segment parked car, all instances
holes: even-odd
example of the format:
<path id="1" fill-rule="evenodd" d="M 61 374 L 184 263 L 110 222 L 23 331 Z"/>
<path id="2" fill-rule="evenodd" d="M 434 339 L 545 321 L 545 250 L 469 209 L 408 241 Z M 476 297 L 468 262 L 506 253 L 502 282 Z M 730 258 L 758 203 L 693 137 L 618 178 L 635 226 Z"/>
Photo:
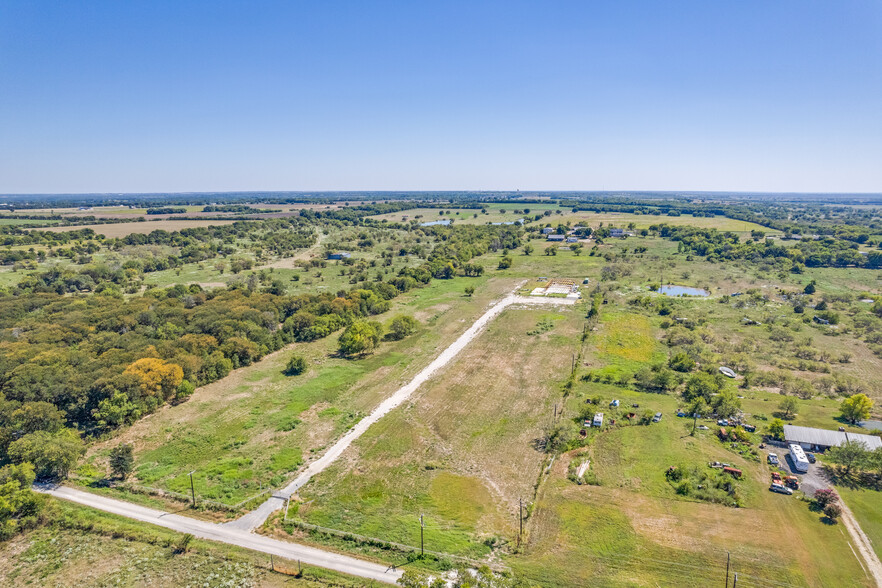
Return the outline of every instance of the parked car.
<path id="1" fill-rule="evenodd" d="M 698 424 L 697 429 L 702 430 L 709 430 L 709 427 L 708 427 L 704 425 L 699 425 Z"/>
<path id="2" fill-rule="evenodd" d="M 620 403 L 619 400 L 615 399 L 610 403 L 611 408 L 612 407 L 618 407 Z"/>
<path id="3" fill-rule="evenodd" d="M 657 412 L 653 418 L 653 422 L 659 422 L 662 418 L 662 414 L 661 412 Z"/>
<path id="4" fill-rule="evenodd" d="M 720 426 L 727 426 L 729 425 L 729 421 L 726 419 L 720 419 L 722 420 L 718 420 L 717 423 Z"/>
<path id="5" fill-rule="evenodd" d="M 681 410 L 679 411 L 678 411 L 676 416 L 679 417 L 684 417 L 687 415 Z"/>
<path id="6" fill-rule="evenodd" d="M 792 489 L 799 489 L 799 479 L 795 476 L 788 476 L 783 480 L 786 486 Z"/>
<path id="7" fill-rule="evenodd" d="M 810 463 L 814 464 L 817 460 L 816 461 L 816 456 L 812 453 L 808 453 L 807 451 L 806 456 Z"/>
<path id="8" fill-rule="evenodd" d="M 770 491 L 771 491 L 788 495 L 793 495 L 793 490 L 779 483 L 773 483 L 770 487 Z"/>
<path id="9" fill-rule="evenodd" d="M 769 453 L 768 456 L 768 463 L 772 465 L 778 465 L 779 463 L 779 459 L 776 453 Z"/>

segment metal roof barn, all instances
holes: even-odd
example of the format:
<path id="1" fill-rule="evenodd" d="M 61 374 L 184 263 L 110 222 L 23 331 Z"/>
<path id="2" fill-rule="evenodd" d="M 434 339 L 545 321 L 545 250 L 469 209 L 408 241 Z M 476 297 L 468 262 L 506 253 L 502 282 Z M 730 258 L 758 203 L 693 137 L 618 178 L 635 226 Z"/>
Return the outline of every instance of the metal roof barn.
<path id="1" fill-rule="evenodd" d="M 839 446 L 847 441 L 858 441 L 864 443 L 870 451 L 882 446 L 882 438 L 874 435 L 862 434 L 789 425 L 784 425 L 784 433 L 787 443 L 796 443 L 804 447 L 807 445 L 825 448 Z"/>

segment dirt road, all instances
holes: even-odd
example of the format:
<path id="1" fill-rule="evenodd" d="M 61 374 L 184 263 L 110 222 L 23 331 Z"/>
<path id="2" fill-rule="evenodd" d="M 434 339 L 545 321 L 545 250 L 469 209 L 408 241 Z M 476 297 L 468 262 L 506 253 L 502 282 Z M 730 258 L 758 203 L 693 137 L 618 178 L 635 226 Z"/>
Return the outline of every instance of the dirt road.
<path id="1" fill-rule="evenodd" d="M 510 305 L 573 305 L 579 300 L 571 298 L 526 297 L 512 294 L 493 305 L 465 332 L 407 384 L 399 389 L 380 404 L 372 413 L 360 421 L 324 453 L 320 458 L 313 462 L 289 484 L 254 510 L 233 521 L 224 524 L 229 527 L 244 530 L 252 530 L 263 524 L 269 516 L 284 506 L 286 500 L 314 477 L 335 462 L 350 445 L 357 439 L 373 424 L 405 401 L 436 372 L 448 363 L 477 336 L 484 327 Z"/>
<path id="2" fill-rule="evenodd" d="M 182 533 L 189 533 L 196 537 L 238 546 L 288 559 L 380 582 L 394 585 L 403 572 L 382 565 L 299 544 L 282 541 L 217 524 L 168 513 L 66 487 L 54 486 L 35 486 L 35 490 L 49 495 L 136 520 L 160 526 Z"/>
<path id="3" fill-rule="evenodd" d="M 874 550 L 870 540 L 863 531 L 855 518 L 853 514 L 844 502 L 840 501 L 842 508 L 842 512 L 841 519 L 855 543 L 858 550 L 863 558 L 871 576 L 875 579 L 877 587 L 882 588 L 882 563 Z"/>

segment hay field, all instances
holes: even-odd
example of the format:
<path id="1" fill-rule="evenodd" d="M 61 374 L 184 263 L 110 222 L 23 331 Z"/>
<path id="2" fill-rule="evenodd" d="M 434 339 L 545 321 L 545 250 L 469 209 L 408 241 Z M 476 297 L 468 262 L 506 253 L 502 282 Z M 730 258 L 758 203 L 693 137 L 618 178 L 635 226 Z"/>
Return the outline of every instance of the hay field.
<path id="1" fill-rule="evenodd" d="M 87 225 L 81 225 L 57 227 L 49 227 L 40 230 L 55 232 L 60 232 L 86 229 L 90 229 L 109 238 L 120 238 L 134 233 L 147 234 L 156 230 L 175 231 L 187 228 L 192 228 L 225 225 L 233 223 L 235 221 L 218 219 L 219 220 L 165 220 Z"/>

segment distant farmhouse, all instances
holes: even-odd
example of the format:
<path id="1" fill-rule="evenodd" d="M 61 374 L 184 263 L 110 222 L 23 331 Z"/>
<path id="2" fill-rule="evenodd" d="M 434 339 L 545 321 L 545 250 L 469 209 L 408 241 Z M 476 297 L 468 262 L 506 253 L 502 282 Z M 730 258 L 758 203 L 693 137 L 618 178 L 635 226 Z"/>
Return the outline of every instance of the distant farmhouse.
<path id="1" fill-rule="evenodd" d="M 562 242 L 566 239 L 565 235 L 553 234 L 548 234 L 547 236 L 547 240 L 549 241 L 553 241 Z"/>
<path id="2" fill-rule="evenodd" d="M 555 231 L 554 229 L 550 227 L 547 227 L 542 229 L 542 234 L 544 235 L 548 235 L 554 233 Z"/>
<path id="3" fill-rule="evenodd" d="M 625 238 L 630 236 L 634 236 L 634 233 L 623 230 L 625 229 L 614 228 L 610 228 L 610 237 L 617 238 Z"/>

